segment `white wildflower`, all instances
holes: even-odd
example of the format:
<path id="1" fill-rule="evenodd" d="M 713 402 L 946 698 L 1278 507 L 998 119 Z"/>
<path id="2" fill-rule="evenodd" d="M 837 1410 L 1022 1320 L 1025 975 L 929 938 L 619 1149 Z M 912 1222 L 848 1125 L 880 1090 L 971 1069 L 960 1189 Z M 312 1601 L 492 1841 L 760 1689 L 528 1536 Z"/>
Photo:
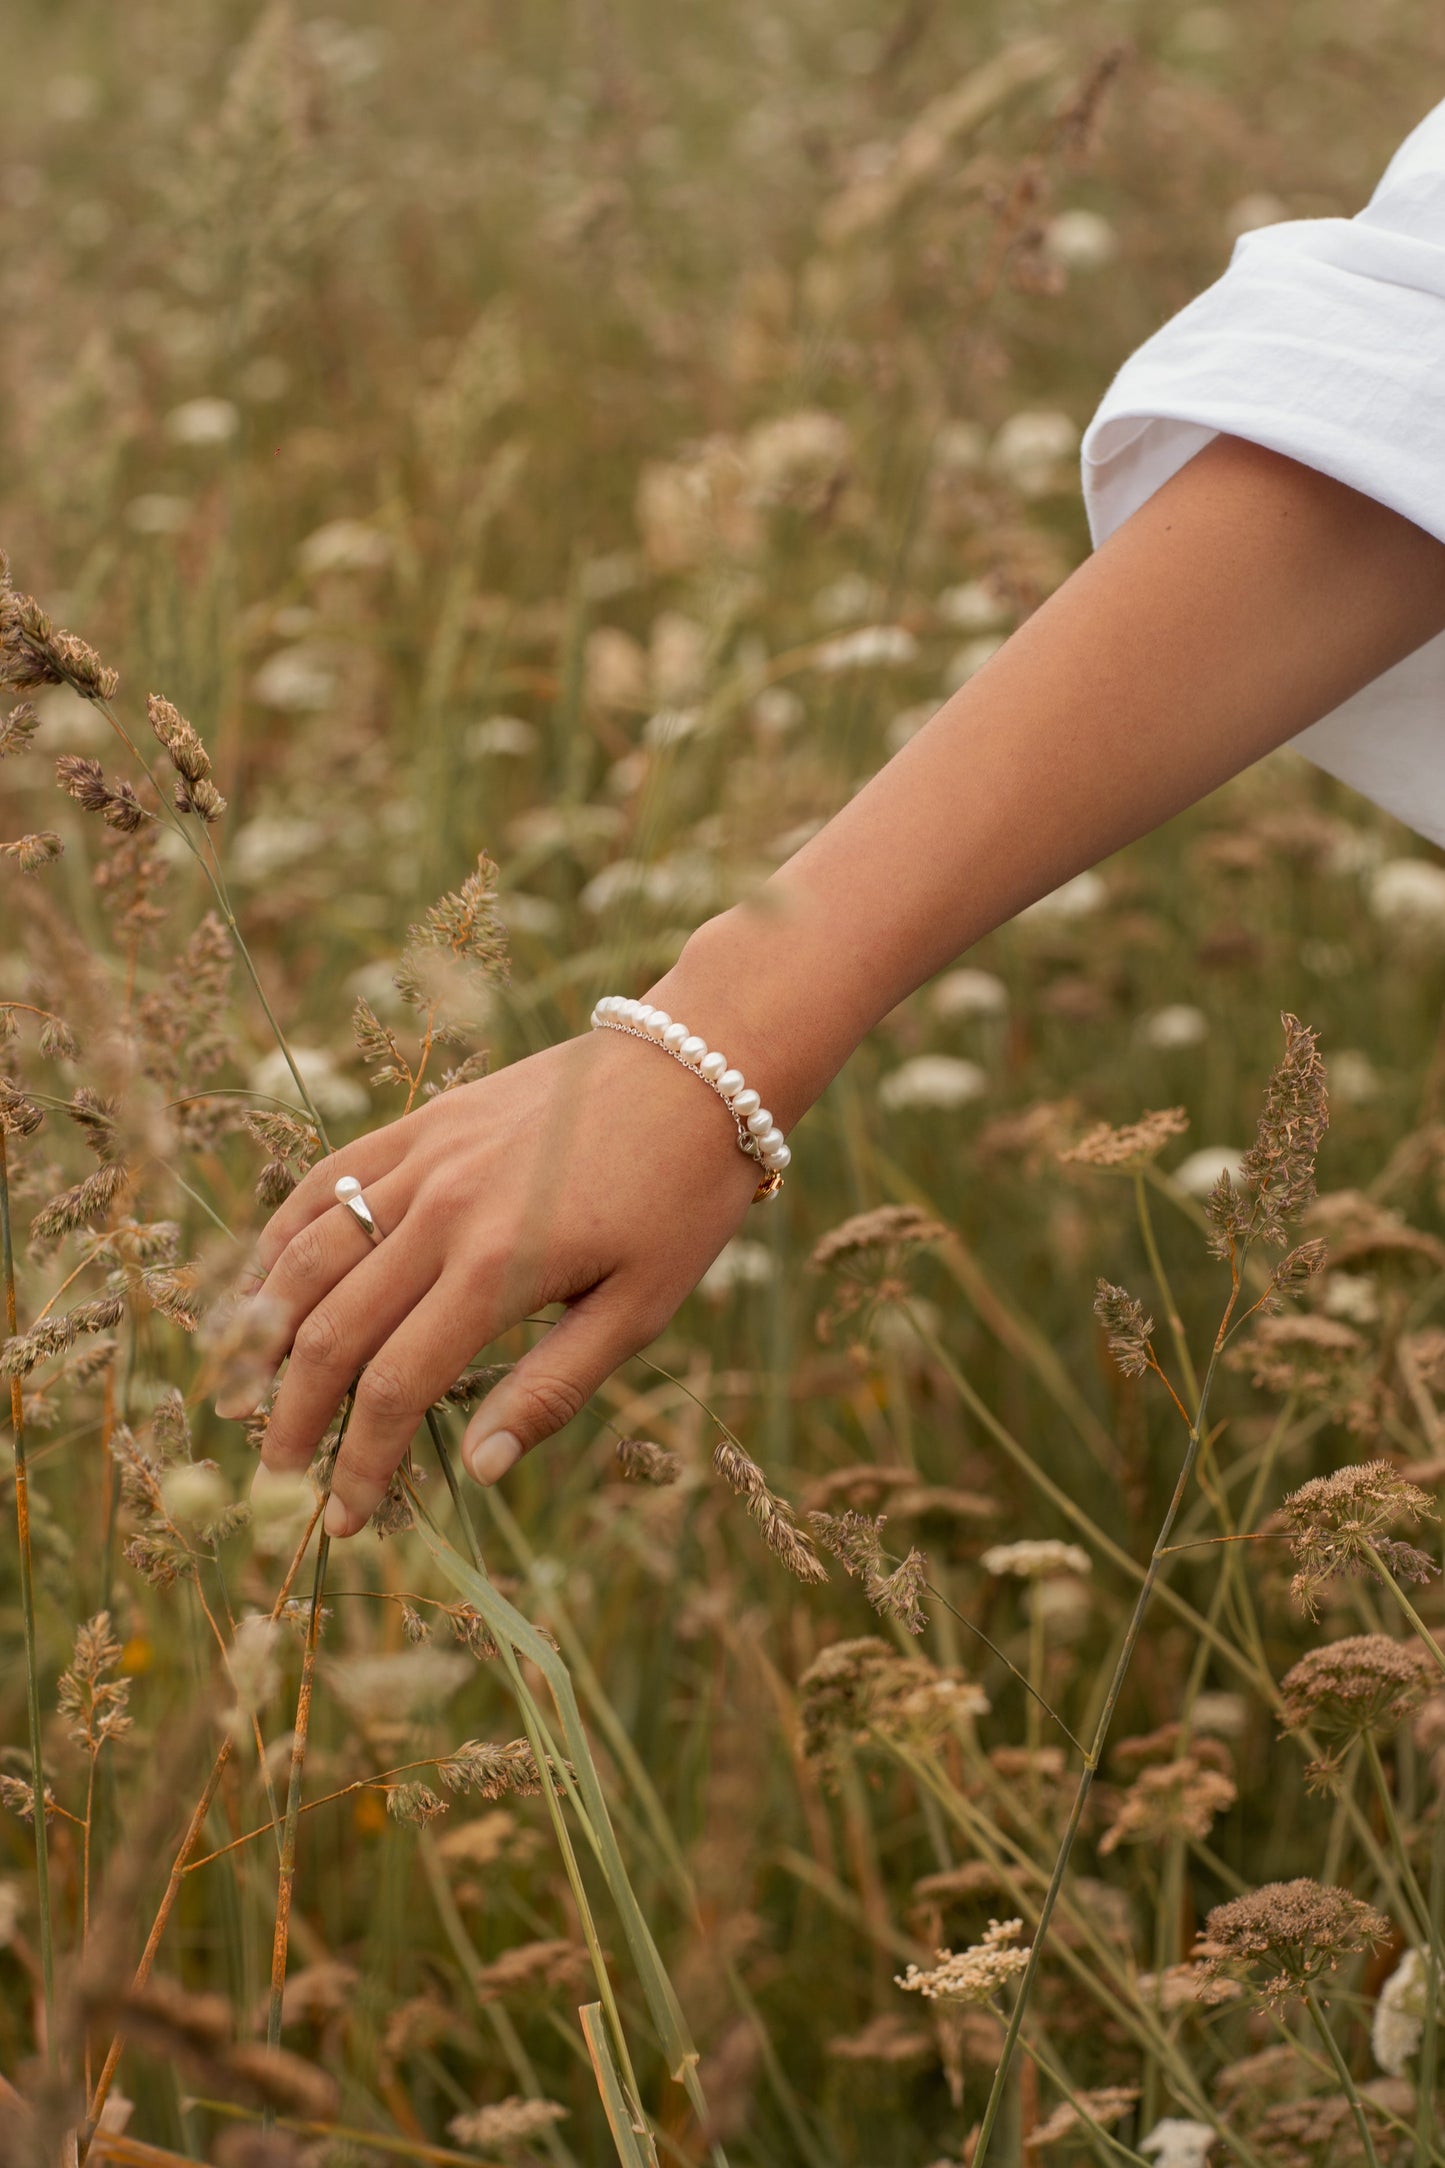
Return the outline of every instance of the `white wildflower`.
<path id="1" fill-rule="evenodd" d="M 1445 868 L 1421 858 L 1404 858 L 1386 861 L 1371 875 L 1366 892 L 1369 909 L 1375 918 L 1385 924 L 1412 931 L 1445 934 Z"/>
<path id="2" fill-rule="evenodd" d="M 25 1886 L 18 1877 L 8 1877 L 0 1881 L 0 1949 L 10 1946 L 23 1913 L 25 1900 Z"/>
<path id="3" fill-rule="evenodd" d="M 937 598 L 938 613 L 950 627 L 960 631 L 981 632 L 996 628 L 1010 617 L 1009 607 L 992 583 L 982 578 L 945 589 Z"/>
<path id="4" fill-rule="evenodd" d="M 182 531 L 187 525 L 191 511 L 191 501 L 183 496 L 150 491 L 131 499 L 124 508 L 124 522 L 134 532 L 146 535 L 171 535 Z"/>
<path id="5" fill-rule="evenodd" d="M 665 610 L 658 615 L 651 628 L 648 665 L 652 695 L 661 703 L 670 707 L 696 699 L 703 686 L 708 646 L 708 629 L 695 619 L 677 610 Z"/>
<path id="6" fill-rule="evenodd" d="M 647 703 L 649 674 L 647 655 L 640 642 L 618 626 L 600 625 L 588 634 L 585 643 L 583 677 L 588 700 L 605 707 L 640 707 Z"/>
<path id="7" fill-rule="evenodd" d="M 1385 839 L 1375 830 L 1341 823 L 1341 828 L 1326 849 L 1322 862 L 1324 870 L 1332 875 L 1346 877 L 1371 872 L 1383 863 L 1386 852 Z"/>
<path id="8" fill-rule="evenodd" d="M 771 1281 L 775 1273 L 775 1261 L 771 1249 L 761 1242 L 740 1236 L 731 1239 L 707 1268 L 697 1284 L 700 1292 L 711 1301 L 723 1300 L 734 1288 L 764 1285 Z"/>
<path id="9" fill-rule="evenodd" d="M 425 1645 L 390 1654 L 331 1657 L 326 1664 L 326 1677 L 334 1694 L 358 1720 L 415 1715 L 420 1709 L 438 1706 L 450 1699 L 475 1670 L 471 1658 L 460 1652 Z"/>
<path id="10" fill-rule="evenodd" d="M 165 1511 L 170 1520 L 180 1527 L 199 1526 L 214 1520 L 232 1502 L 229 1487 L 219 1469 L 212 1465 L 181 1462 L 168 1469 L 161 1479 L 161 1493 Z"/>
<path id="11" fill-rule="evenodd" d="M 316 1494 L 303 1472 L 279 1473 L 259 1465 L 254 1476 L 250 1496 L 252 1541 L 257 1553 L 266 1559 L 293 1553 L 316 1507 Z"/>
<path id="12" fill-rule="evenodd" d="M 1008 1575 L 1031 1580 L 1058 1574 L 1089 1575 L 1092 1571 L 1090 1557 L 1081 1547 L 1058 1539 L 1020 1539 L 1011 1543 L 992 1546 L 983 1553 L 980 1562 L 985 1573 L 1000 1577 Z"/>
<path id="13" fill-rule="evenodd" d="M 713 860 L 701 851 L 679 851 L 652 864 L 630 859 L 617 860 L 602 868 L 582 889 L 579 900 L 585 910 L 599 916 L 619 902 L 638 897 L 662 909 L 704 905 L 716 895 L 717 873 Z"/>
<path id="14" fill-rule="evenodd" d="M 314 712 L 327 708 L 337 694 L 339 680 L 330 654 L 316 647 L 300 645 L 282 650 L 268 658 L 255 673 L 249 686 L 253 697 L 264 706 L 286 713 Z"/>
<path id="15" fill-rule="evenodd" d="M 1016 923 L 1070 921 L 1090 915 L 1103 906 L 1107 899 L 1107 887 L 1101 875 L 1090 869 L 1082 871 L 1016 914 Z"/>
<path id="16" fill-rule="evenodd" d="M 1208 1035 L 1208 1020 L 1203 1011 L 1193 1005 L 1180 1003 L 1168 1005 L 1143 1017 L 1138 1025 L 1139 1035 L 1144 1044 L 1155 1050 L 1166 1051 L 1191 1048 L 1204 1042 Z"/>
<path id="17" fill-rule="evenodd" d="M 339 1071 L 331 1053 L 325 1049 L 293 1044 L 290 1049 L 298 1070 L 323 1117 L 343 1119 L 366 1113 L 371 1102 L 364 1086 Z M 294 1107 L 297 1097 L 296 1085 L 284 1055 L 278 1047 L 253 1067 L 248 1081 L 252 1090 L 283 1101 Z"/>
<path id="18" fill-rule="evenodd" d="M 1228 1169 L 1232 1182 L 1237 1185 L 1244 1154 L 1244 1147 L 1214 1145 L 1200 1148 L 1188 1155 L 1170 1174 L 1170 1179 L 1187 1194 L 1199 1198 L 1207 1198 L 1223 1170 Z"/>
<path id="19" fill-rule="evenodd" d="M 313 531 L 298 547 L 298 559 L 302 572 L 310 577 L 333 573 L 361 572 L 380 568 L 391 560 L 392 544 L 387 535 L 365 521 L 352 518 L 338 518 Z"/>
<path id="20" fill-rule="evenodd" d="M 930 1004 L 936 1017 L 949 1020 L 978 1016 L 999 1016 L 1008 1012 L 1009 994 L 1005 983 L 994 974 L 969 967 L 962 967 L 947 972 L 934 983 L 930 996 Z"/>
<path id="21" fill-rule="evenodd" d="M 1250 1706 L 1245 1696 L 1229 1691 L 1202 1691 L 1196 1698 L 1193 1711 L 1194 1729 L 1201 1734 L 1227 1738 L 1239 1738 L 1244 1736 L 1250 1725 Z"/>
<path id="22" fill-rule="evenodd" d="M 1103 267 L 1115 259 L 1119 251 L 1118 235 L 1112 224 L 1097 212 L 1081 207 L 1064 210 L 1048 222 L 1044 235 L 1044 250 L 1054 261 L 1071 270 L 1088 271 Z"/>
<path id="23" fill-rule="evenodd" d="M 1372 2023 L 1372 2050 L 1379 2067 L 1390 2076 L 1404 2077 L 1409 2059 L 1419 2051 L 1426 2012 L 1429 1977 L 1426 1962 L 1419 1948 L 1407 1948 L 1397 1966 L 1379 1990 Z"/>
<path id="24" fill-rule="evenodd" d="M 988 2003 L 999 1988 L 1025 1970 L 1032 1951 L 1014 1946 L 1022 1932 L 1022 1919 L 1004 1922 L 990 1920 L 983 1941 L 958 1954 L 944 1948 L 935 1952 L 936 1964 L 925 1970 L 910 1962 L 905 1975 L 895 1977 L 895 1983 L 906 1991 L 918 1992 L 928 2000 L 964 2004 Z"/>
<path id="25" fill-rule="evenodd" d="M 943 1054 L 924 1054 L 905 1061 L 882 1080 L 878 1088 L 878 1103 L 889 1111 L 904 1108 L 957 1108 L 984 1096 L 989 1085 L 985 1072 L 974 1062 Z"/>
<path id="26" fill-rule="evenodd" d="M 462 740 L 463 753 L 470 759 L 502 754 L 511 757 L 527 757 L 536 750 L 540 742 L 540 733 L 534 724 L 522 718 L 499 714 L 474 722 L 466 727 Z"/>
<path id="27" fill-rule="evenodd" d="M 231 400 L 219 397 L 197 397 L 177 406 L 166 416 L 165 431 L 174 443 L 191 447 L 209 447 L 229 442 L 236 434 L 240 423 L 240 412 Z"/>
<path id="28" fill-rule="evenodd" d="M 1079 428 L 1068 415 L 1055 411 L 1023 411 L 1008 418 L 994 435 L 987 458 L 991 471 L 1026 496 L 1041 496 L 1062 485 L 1065 463 L 1071 461 L 1079 445 Z"/>
<path id="29" fill-rule="evenodd" d="M 907 1295 L 899 1300 L 882 1305 L 873 1316 L 870 1334 L 878 1347 L 910 1367 L 920 1368 L 930 1360 L 927 1344 L 920 1333 L 927 1333 L 937 1339 L 945 1326 L 942 1313 L 936 1304 L 921 1295 Z"/>
<path id="30" fill-rule="evenodd" d="M 1143 2154 L 1156 2156 L 1158 2168 L 1208 2168 L 1209 2156 L 1217 2135 L 1210 2126 L 1192 2119 L 1167 2117 L 1160 2120 L 1140 2143 L 1139 2149 Z"/>
<path id="31" fill-rule="evenodd" d="M 964 643 L 950 658 L 944 669 L 943 684 L 946 691 L 955 691 L 977 674 L 1004 645 L 1007 637 L 1005 633 L 980 634 Z"/>
<path id="32" fill-rule="evenodd" d="M 828 625 L 842 625 L 875 616 L 885 599 L 885 593 L 880 583 L 857 571 L 851 571 L 840 576 L 821 589 L 813 598 L 813 612 L 819 622 Z"/>
<path id="33" fill-rule="evenodd" d="M 1093 1597 L 1087 1581 L 1073 1574 L 1060 1574 L 1030 1581 L 1026 1594 L 1027 1614 L 1048 1628 L 1053 1638 L 1068 1641 L 1078 1638 L 1087 1628 L 1093 1616 Z"/>
<path id="34" fill-rule="evenodd" d="M 319 823 L 299 815 L 259 815 L 239 829 L 232 839 L 228 856 L 228 870 L 240 881 L 261 882 L 315 854 L 325 839 L 325 831 Z"/>
<path id="35" fill-rule="evenodd" d="M 760 506 L 795 502 L 803 506 L 825 502 L 846 470 L 850 456 L 849 430 L 839 417 L 820 410 L 800 410 L 753 427 L 740 448 L 752 501 Z"/>
<path id="36" fill-rule="evenodd" d="M 794 729 L 804 718 L 806 712 L 802 699 L 790 688 L 778 685 L 765 688 L 753 702 L 752 713 L 755 725 L 768 736 L 779 736 Z"/>
<path id="37" fill-rule="evenodd" d="M 976 422 L 953 420 L 940 425 L 934 436 L 932 454 L 935 467 L 945 473 L 969 472 L 979 469 L 986 457 L 988 441 L 986 431 Z"/>
<path id="38" fill-rule="evenodd" d="M 1381 1080 L 1373 1062 L 1362 1048 L 1345 1048 L 1326 1057 L 1326 1077 L 1330 1098 L 1345 1104 L 1366 1104 L 1378 1095 Z"/>
<path id="39" fill-rule="evenodd" d="M 1372 1275 L 1337 1271 L 1327 1275 L 1323 1283 L 1323 1310 L 1326 1315 L 1350 1324 L 1368 1326 L 1378 1322 L 1380 1315 L 1377 1281 Z"/>
<path id="40" fill-rule="evenodd" d="M 560 935 L 564 916 L 561 908 L 554 900 L 522 891 L 504 891 L 495 898 L 493 909 L 507 929 L 550 940 Z"/>
<path id="41" fill-rule="evenodd" d="M 643 727 L 642 739 L 647 746 L 655 748 L 668 747 L 693 734 L 702 722 L 702 712 L 699 707 L 665 707 L 648 718 Z"/>
<path id="42" fill-rule="evenodd" d="M 278 1620 L 259 1613 L 252 1613 L 238 1619 L 232 1644 L 227 1654 L 227 1664 L 237 1703 L 235 1714 L 243 1719 L 235 1728 L 239 1734 L 246 1729 L 244 1718 L 264 1709 L 279 1682 L 280 1675 L 276 1652 L 282 1629 Z M 309 1500 L 314 1505 L 314 1496 L 306 1484 Z"/>
<path id="43" fill-rule="evenodd" d="M 894 625 L 864 626 L 822 644 L 814 652 L 813 665 L 821 671 L 835 673 L 854 668 L 907 665 L 917 657 L 917 641 L 905 627 Z"/>

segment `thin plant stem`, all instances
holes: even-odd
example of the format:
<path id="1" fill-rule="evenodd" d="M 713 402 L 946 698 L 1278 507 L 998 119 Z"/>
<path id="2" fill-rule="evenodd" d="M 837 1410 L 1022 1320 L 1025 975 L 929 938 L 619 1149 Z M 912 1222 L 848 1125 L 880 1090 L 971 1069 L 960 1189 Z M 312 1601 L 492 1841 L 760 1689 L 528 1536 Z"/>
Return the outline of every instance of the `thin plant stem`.
<path id="1" fill-rule="evenodd" d="M 1388 1587 L 1439 1669 L 1445 1676 L 1445 1652 L 1406 1595 L 1398 1581 L 1374 1545 L 1362 1539 L 1361 1550 L 1374 1570 Z"/>
<path id="2" fill-rule="evenodd" d="M 1439 1946 L 1425 1893 L 1421 1889 L 1406 1847 L 1393 1797 L 1374 1736 L 1368 1729 L 1364 1735 L 1365 1754 L 1380 1802 L 1390 1844 L 1401 1871 L 1402 1881 L 1410 1896 L 1417 1923 L 1429 1941 L 1435 1963 L 1445 1962 L 1445 1953 Z"/>
<path id="3" fill-rule="evenodd" d="M 48 2062 L 54 2059 L 54 1946 L 49 1871 L 28 1479 L 23 1393 L 18 1373 L 10 1378 L 10 1391 L 18 1555 L 26 1673 L 26 1696 L 34 1809 L 33 1814 L 46 2057 Z M 5 1123 L 0 1119 L 0 1250 L 3 1266 L 7 1329 L 12 1338 L 19 1331 Z"/>
<path id="4" fill-rule="evenodd" d="M 1152 1550 L 1101 1709 L 1090 1752 L 1081 1771 L 1075 1797 L 1036 1925 L 1027 1965 L 1019 1985 L 974 2156 L 974 2168 L 984 2168 L 991 2134 L 998 2118 L 1023 2021 L 1042 1960 L 1048 1930 L 1111 1725 L 1155 1585 L 1163 1569 L 1165 1551 L 1200 1454 L 1208 1395 L 1232 1313 L 1238 1300 L 1242 1258 L 1233 1260 L 1230 1297 L 1216 1337 L 1175 1486 Z"/>
<path id="5" fill-rule="evenodd" d="M 199 1842 L 234 1747 L 234 1736 L 228 1733 L 223 1739 L 171 1865 L 166 1887 L 132 1979 L 133 1990 L 145 1986 L 184 1880 L 190 1858 Z M 78 2168 L 84 2168 L 87 2152 L 112 2084 L 124 2043 L 119 2031 L 113 2038 L 87 2108 L 86 2123 L 78 2142 Z M 324 1505 L 319 1501 L 273 1602 L 270 1617 L 275 1620 L 283 1607 L 322 1513 Z"/>
<path id="6" fill-rule="evenodd" d="M 1440 1967 L 1438 1962 L 1427 1965 L 1427 1970 L 1418 2077 L 1414 2165 L 1419 2168 L 1434 2155 L 1433 2136 L 1435 2121 L 1436 2066 L 1439 2022 Z M 1428 1906 L 1433 1944 L 1438 1946 L 1445 1923 L 1445 1812 L 1439 1802 L 1437 1785 L 1437 1803 L 1432 1836 L 1428 1893 Z"/>
<path id="7" fill-rule="evenodd" d="M 1379 2162 L 1362 2103 L 1351 2072 L 1327 2022 L 1313 1981 L 1303 1985 L 1303 1997 L 1311 2013 L 1351 2109 L 1369 2168 L 1379 2168 Z"/>
<path id="8" fill-rule="evenodd" d="M 319 1537 L 297 1703 L 278 1876 L 267 2027 L 267 2046 L 273 2050 L 280 2047 L 291 1911 L 295 1877 L 297 1838 L 326 1569 L 330 1542 L 323 1525 Z M 351 1405 L 349 1400 L 340 1432 L 344 1436 Z"/>
<path id="9" fill-rule="evenodd" d="M 1200 1398 L 1199 1385 L 1181 1315 L 1159 1252 L 1142 1171 L 1137 1165 L 1133 1172 L 1133 1185 L 1137 1216 L 1149 1263 L 1164 1303 L 1166 1318 L 1189 1399 L 1191 1418 L 1197 1418 Z"/>

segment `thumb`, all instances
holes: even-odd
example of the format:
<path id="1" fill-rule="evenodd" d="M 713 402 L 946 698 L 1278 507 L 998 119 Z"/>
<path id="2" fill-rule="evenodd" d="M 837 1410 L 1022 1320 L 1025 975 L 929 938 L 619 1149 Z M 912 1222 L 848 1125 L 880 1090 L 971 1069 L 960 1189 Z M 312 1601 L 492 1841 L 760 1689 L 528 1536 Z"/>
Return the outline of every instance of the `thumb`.
<path id="1" fill-rule="evenodd" d="M 605 1281 L 570 1303 L 563 1315 L 490 1392 L 470 1420 L 462 1445 L 463 1462 L 474 1481 L 490 1485 L 508 1473 L 531 1448 L 556 1432 L 581 1411 L 592 1394 L 625 1359 L 655 1336 L 623 1293 Z"/>

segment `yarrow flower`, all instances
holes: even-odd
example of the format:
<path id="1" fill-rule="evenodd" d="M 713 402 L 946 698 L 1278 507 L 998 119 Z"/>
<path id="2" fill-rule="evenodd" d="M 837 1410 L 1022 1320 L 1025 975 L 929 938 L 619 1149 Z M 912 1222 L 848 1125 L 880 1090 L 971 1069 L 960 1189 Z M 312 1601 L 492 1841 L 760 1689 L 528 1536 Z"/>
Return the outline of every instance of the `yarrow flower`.
<path id="1" fill-rule="evenodd" d="M 1372 2052 L 1381 2069 L 1393 2077 L 1405 2077 L 1409 2060 L 1418 2052 L 1422 2038 L 1429 1984 L 1430 1965 L 1419 1949 L 1412 1947 L 1405 1951 L 1398 1965 L 1381 1987 L 1375 2006 L 1371 2032 Z"/>
<path id="2" fill-rule="evenodd" d="M 1424 1648 L 1380 1633 L 1342 1638 L 1306 1654 L 1281 1681 L 1281 1711 L 1287 1727 L 1312 1726 L 1331 1736 L 1349 1737 L 1395 1727 L 1416 1710 L 1435 1677 L 1435 1668 Z"/>
<path id="3" fill-rule="evenodd" d="M 990 1546 L 982 1555 L 980 1563 L 986 1573 L 1000 1577 L 1009 1575 L 1031 1580 L 1066 1574 L 1085 1575 L 1091 1573 L 1091 1562 L 1087 1553 L 1079 1546 L 1056 1539 L 1020 1539 L 1012 1543 Z"/>
<path id="4" fill-rule="evenodd" d="M 1193 2119 L 1167 2117 L 1160 2120 L 1140 2143 L 1139 2149 L 1144 2155 L 1156 2157 L 1156 2168 L 1208 2168 L 1209 2155 L 1218 2135 L 1210 2126 Z"/>
<path id="5" fill-rule="evenodd" d="M 1280 2002 L 1338 1966 L 1340 1958 L 1375 1946 L 1389 1938 L 1390 1922 L 1382 1913 L 1344 1889 L 1301 1877 L 1287 1882 L 1273 1882 L 1210 1910 L 1204 1930 L 1193 1954 L 1205 1970 L 1249 1975 L 1256 1966 L 1266 1968 L 1258 1989 L 1268 2003 Z"/>
<path id="6" fill-rule="evenodd" d="M 1398 1581 L 1422 1581 L 1439 1569 L 1419 1547 L 1387 1536 L 1385 1531 L 1402 1519 L 1412 1524 L 1437 1517 L 1425 1493 L 1400 1475 L 1388 1461 L 1378 1460 L 1344 1467 L 1327 1476 L 1311 1480 L 1286 1497 L 1280 1510 L 1289 1531 L 1291 1548 L 1297 1568 L 1290 1590 L 1309 1618 L 1316 1616 L 1319 1591 L 1334 1574 L 1374 1574 L 1377 1558 Z"/>
<path id="7" fill-rule="evenodd" d="M 946 1949 L 936 1950 L 934 1967 L 923 1969 L 910 1962 L 905 1975 L 895 1976 L 895 1984 L 906 1991 L 921 1993 L 927 2000 L 963 2004 L 983 2004 L 991 2002 L 998 1989 L 1025 1970 L 1031 1955 L 1030 1947 L 1016 1947 L 1023 1925 L 1021 1918 L 1003 1922 L 991 1919 L 982 1941 L 959 1953 Z"/>

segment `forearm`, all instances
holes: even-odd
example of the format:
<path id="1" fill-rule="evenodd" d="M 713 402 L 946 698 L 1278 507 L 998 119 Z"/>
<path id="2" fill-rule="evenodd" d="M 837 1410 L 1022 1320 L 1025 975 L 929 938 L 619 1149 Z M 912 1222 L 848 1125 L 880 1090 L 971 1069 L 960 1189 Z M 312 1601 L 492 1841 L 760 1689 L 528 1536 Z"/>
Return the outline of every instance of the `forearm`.
<path id="1" fill-rule="evenodd" d="M 1314 721 L 1445 626 L 1445 545 L 1386 507 L 1302 465 L 1232 438 L 1218 438 L 1152 497 L 817 835 L 743 903 L 705 924 L 647 996 L 709 1037 L 758 1083 L 784 1128 L 812 1103 L 868 1030 L 915 987 L 1027 904 L 1203 796 Z"/>

